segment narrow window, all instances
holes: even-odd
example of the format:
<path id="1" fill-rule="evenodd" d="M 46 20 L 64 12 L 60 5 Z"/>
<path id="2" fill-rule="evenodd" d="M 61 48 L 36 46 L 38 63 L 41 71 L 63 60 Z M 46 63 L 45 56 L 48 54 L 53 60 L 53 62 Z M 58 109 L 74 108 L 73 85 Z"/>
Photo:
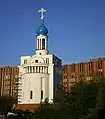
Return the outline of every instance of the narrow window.
<path id="1" fill-rule="evenodd" d="M 32 99 L 33 93 L 34 92 L 30 91 L 30 99 Z"/>
<path id="2" fill-rule="evenodd" d="M 33 65 L 33 73 L 35 73 L 35 67 Z"/>
<path id="3" fill-rule="evenodd" d="M 49 64 L 49 58 L 46 58 L 46 63 Z"/>
<path id="4" fill-rule="evenodd" d="M 38 45 L 38 50 L 39 48 L 39 39 L 37 39 Z"/>
<path id="5" fill-rule="evenodd" d="M 43 99 L 43 90 L 41 90 L 41 99 Z"/>
<path id="6" fill-rule="evenodd" d="M 38 67 L 36 65 L 36 73 L 38 73 Z"/>
<path id="7" fill-rule="evenodd" d="M 32 67 L 30 67 L 30 73 L 32 73 Z"/>
<path id="8" fill-rule="evenodd" d="M 24 63 L 25 64 L 27 64 L 27 60 L 25 58 Z"/>
<path id="9" fill-rule="evenodd" d="M 45 50 L 45 39 L 42 39 L 42 50 Z"/>
<path id="10" fill-rule="evenodd" d="M 38 49 L 41 49 L 41 38 L 40 41 L 40 48 Z"/>

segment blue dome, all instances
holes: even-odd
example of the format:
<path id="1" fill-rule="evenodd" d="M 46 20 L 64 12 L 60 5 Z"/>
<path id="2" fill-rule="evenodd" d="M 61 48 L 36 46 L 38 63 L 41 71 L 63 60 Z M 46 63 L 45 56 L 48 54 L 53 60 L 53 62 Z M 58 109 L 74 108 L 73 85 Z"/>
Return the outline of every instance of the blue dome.
<path id="1" fill-rule="evenodd" d="M 37 32 L 36 30 L 37 35 L 47 35 L 48 34 L 48 30 L 47 29 L 43 23 L 41 23 L 41 24 L 37 30 Z"/>

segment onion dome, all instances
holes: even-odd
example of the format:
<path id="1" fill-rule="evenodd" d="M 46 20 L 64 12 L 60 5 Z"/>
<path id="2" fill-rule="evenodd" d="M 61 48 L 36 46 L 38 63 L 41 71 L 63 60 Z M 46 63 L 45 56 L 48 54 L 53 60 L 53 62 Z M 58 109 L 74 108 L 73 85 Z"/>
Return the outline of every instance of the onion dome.
<path id="1" fill-rule="evenodd" d="M 37 30 L 37 32 L 36 30 L 37 35 L 47 35 L 48 33 L 48 31 L 44 24 L 45 23 L 41 23 L 41 24 Z"/>

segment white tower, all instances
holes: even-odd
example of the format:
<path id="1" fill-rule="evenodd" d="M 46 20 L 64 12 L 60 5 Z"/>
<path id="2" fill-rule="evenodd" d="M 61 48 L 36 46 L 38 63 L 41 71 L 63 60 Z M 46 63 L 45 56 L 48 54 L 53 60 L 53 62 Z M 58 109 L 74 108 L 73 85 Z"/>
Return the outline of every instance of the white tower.
<path id="1" fill-rule="evenodd" d="M 42 8 L 42 9 L 38 11 L 41 12 L 41 24 L 37 30 L 36 33 L 36 40 L 37 44 L 36 51 L 36 55 L 30 56 L 22 56 L 21 59 L 21 66 L 19 66 L 20 70 L 20 75 L 21 73 L 20 79 L 21 85 L 19 86 L 20 92 L 18 93 L 19 97 L 18 98 L 18 102 L 21 106 L 21 104 L 27 104 L 25 105 L 32 104 L 38 104 L 42 101 L 44 101 L 47 97 L 49 100 L 49 102 L 53 102 L 53 98 L 54 99 L 57 87 L 60 83 L 62 76 L 61 68 L 62 64 L 61 59 L 60 59 L 53 54 L 49 54 L 48 49 L 48 31 L 44 24 L 44 12 L 47 11 Z"/>
<path id="2" fill-rule="evenodd" d="M 41 13 L 41 24 L 37 31 L 36 30 L 37 36 L 36 34 L 37 44 L 36 55 L 47 55 L 48 53 L 48 34 L 47 36 L 48 32 L 48 31 L 44 24 L 44 12 L 46 12 L 46 9 L 45 11 L 42 7 L 41 10 L 38 11 Z"/>

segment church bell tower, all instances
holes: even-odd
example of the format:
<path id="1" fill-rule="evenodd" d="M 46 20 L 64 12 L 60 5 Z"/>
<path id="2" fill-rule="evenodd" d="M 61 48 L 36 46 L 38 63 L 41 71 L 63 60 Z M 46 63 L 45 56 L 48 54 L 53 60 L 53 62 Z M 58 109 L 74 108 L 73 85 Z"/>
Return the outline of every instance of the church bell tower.
<path id="1" fill-rule="evenodd" d="M 46 10 L 42 8 L 40 8 L 42 9 L 38 11 L 41 13 L 41 23 L 39 27 L 36 32 L 37 48 L 36 49 L 36 55 L 47 55 L 48 53 L 48 34 L 47 36 L 48 32 L 48 29 L 45 27 L 44 22 L 44 12 L 46 12 Z"/>

